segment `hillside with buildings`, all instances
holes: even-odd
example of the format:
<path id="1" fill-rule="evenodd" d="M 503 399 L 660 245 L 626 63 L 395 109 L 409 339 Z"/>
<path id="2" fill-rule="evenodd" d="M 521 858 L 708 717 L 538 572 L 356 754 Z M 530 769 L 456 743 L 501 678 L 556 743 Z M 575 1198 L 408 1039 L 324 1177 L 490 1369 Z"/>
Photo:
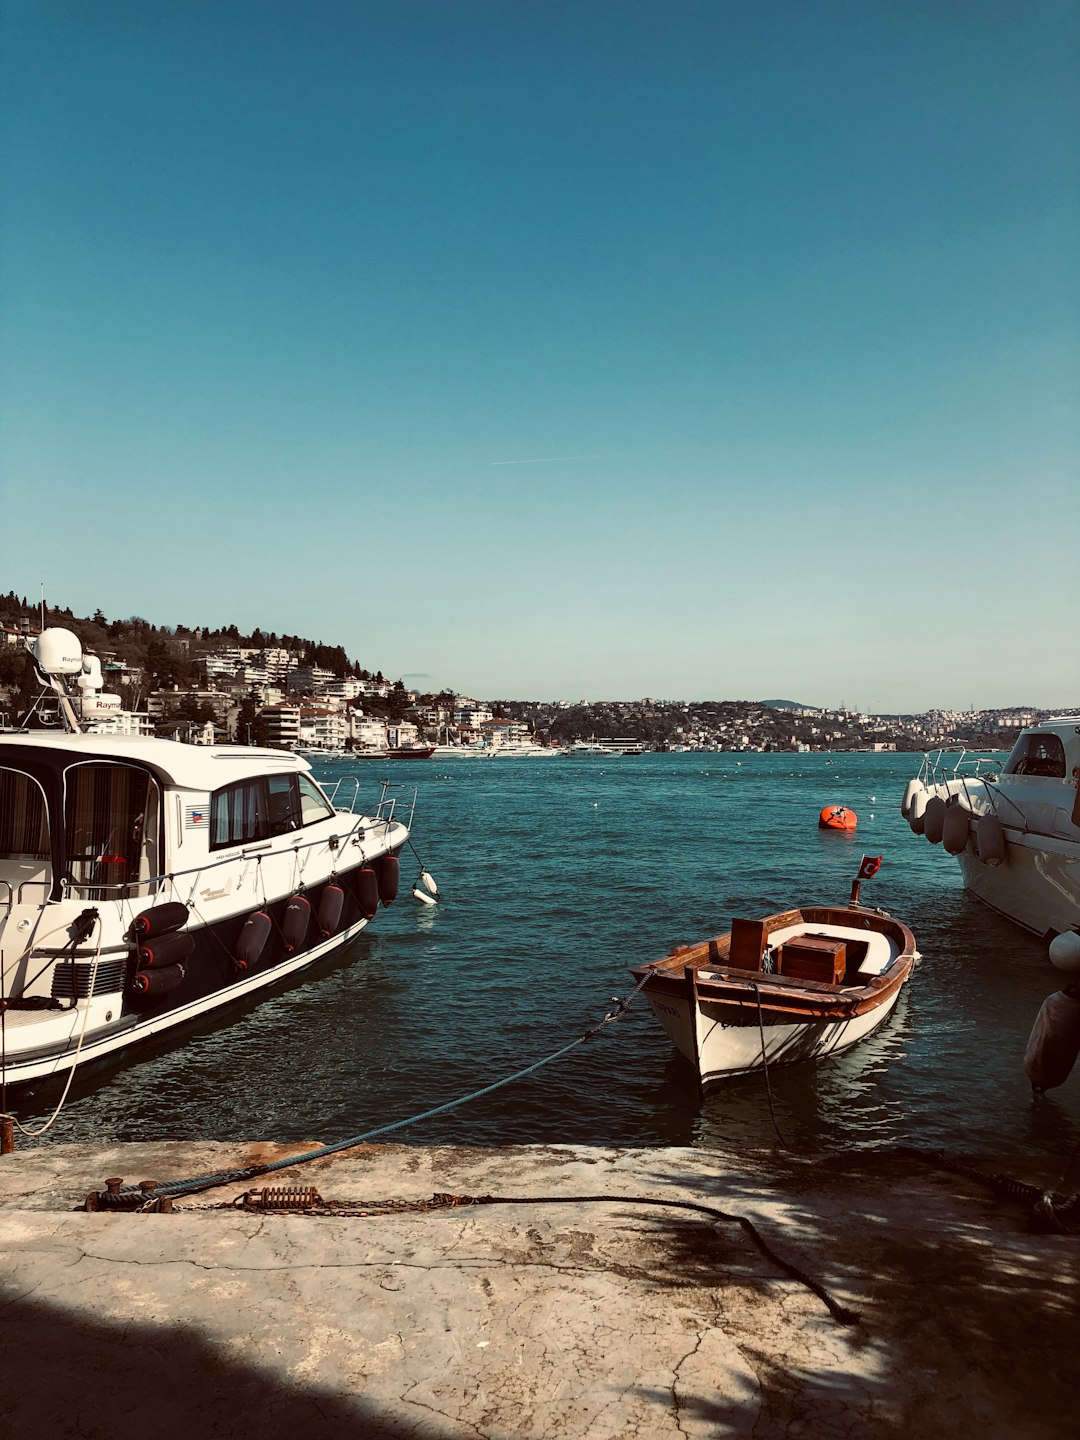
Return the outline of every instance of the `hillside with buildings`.
<path id="1" fill-rule="evenodd" d="M 100 656 L 107 689 L 119 698 L 114 712 L 94 718 L 89 727 L 100 733 L 160 735 L 200 744 L 235 742 L 320 750 L 378 751 L 428 742 L 492 748 L 525 740 L 551 745 L 624 740 L 652 750 L 921 750 L 942 747 L 990 748 L 1009 745 L 1017 730 L 1049 713 L 1034 709 L 882 715 L 816 708 L 787 701 L 568 701 L 480 700 L 453 693 L 421 694 L 349 658 L 342 646 L 271 632 L 155 625 L 139 617 L 109 620 L 99 609 L 90 618 L 45 605 L 45 624 L 73 630 L 86 651 Z M 11 593 L 0 598 L 0 725 L 19 726 L 40 694 L 26 645 L 41 629 L 41 607 Z M 47 704 L 30 718 L 30 723 L 56 723 Z"/>

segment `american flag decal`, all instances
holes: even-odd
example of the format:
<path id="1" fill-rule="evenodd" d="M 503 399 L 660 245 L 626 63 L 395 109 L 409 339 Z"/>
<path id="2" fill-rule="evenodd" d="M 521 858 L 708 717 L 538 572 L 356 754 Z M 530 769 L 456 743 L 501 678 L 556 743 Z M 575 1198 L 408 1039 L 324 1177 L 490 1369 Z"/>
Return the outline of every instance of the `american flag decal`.
<path id="1" fill-rule="evenodd" d="M 185 829 L 198 829 L 205 828 L 208 824 L 208 809 L 203 805 L 185 805 L 184 816 Z"/>

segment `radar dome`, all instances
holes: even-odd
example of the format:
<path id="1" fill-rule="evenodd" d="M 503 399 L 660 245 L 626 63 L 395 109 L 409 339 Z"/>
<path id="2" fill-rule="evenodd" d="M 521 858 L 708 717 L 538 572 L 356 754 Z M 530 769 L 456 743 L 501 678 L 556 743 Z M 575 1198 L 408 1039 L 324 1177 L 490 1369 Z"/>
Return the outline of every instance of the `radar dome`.
<path id="1" fill-rule="evenodd" d="M 67 629 L 54 627 L 43 630 L 35 640 L 33 648 L 34 659 L 39 669 L 46 675 L 70 675 L 81 674 L 83 667 L 82 649 L 78 638 Z"/>

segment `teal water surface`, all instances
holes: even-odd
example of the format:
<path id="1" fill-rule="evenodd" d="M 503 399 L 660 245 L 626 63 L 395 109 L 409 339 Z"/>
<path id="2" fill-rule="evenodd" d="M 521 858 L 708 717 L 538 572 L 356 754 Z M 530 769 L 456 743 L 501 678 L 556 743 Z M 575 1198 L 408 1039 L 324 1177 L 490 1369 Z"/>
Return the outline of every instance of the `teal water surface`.
<path id="1" fill-rule="evenodd" d="M 886 1027 L 843 1056 L 772 1072 L 776 1117 L 788 1142 L 800 1150 L 914 1144 L 970 1153 L 1063 1153 L 1080 1132 L 1080 1075 L 1035 1102 L 1021 1067 L 1026 1038 L 1041 1002 L 1058 985 L 1043 946 L 965 895 L 955 861 L 909 832 L 898 803 L 918 757 L 875 754 L 686 755 L 332 764 L 315 771 L 322 779 L 357 772 L 372 804 L 382 775 L 419 790 L 413 838 L 443 897 L 437 907 L 422 907 L 408 892 L 418 867 L 405 851 L 401 898 L 334 962 L 232 1018 L 78 1089 L 49 1134 L 49 1140 L 246 1139 L 331 1141 L 404 1118 L 494 1081 L 562 1047 L 610 1009 L 611 997 L 629 992 L 628 966 L 727 928 L 733 914 L 759 915 L 803 902 L 844 901 L 862 853 L 885 856 L 880 874 L 863 888 L 865 902 L 882 905 L 913 928 L 923 958 Z M 414 1143 L 573 1143 L 750 1147 L 776 1144 L 762 1076 L 738 1078 L 700 1098 L 695 1079 L 639 998 L 625 1018 L 548 1068 L 455 1111 L 388 1137 Z M 830 802 L 850 805 L 860 816 L 854 835 L 819 831 L 817 813 Z M 22 1114 L 45 1113 L 43 1097 Z"/>

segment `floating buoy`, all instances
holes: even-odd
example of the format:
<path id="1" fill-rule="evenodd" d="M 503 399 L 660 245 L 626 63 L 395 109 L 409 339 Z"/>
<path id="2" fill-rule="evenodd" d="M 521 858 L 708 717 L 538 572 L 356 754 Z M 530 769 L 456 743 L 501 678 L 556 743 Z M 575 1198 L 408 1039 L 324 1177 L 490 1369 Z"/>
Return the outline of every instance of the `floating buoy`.
<path id="1" fill-rule="evenodd" d="M 173 931 L 139 945 L 137 952 L 137 965 L 139 970 L 148 969 L 160 969 L 167 966 L 180 963 L 188 959 L 194 947 L 194 937 L 190 933 Z"/>
<path id="2" fill-rule="evenodd" d="M 285 948 L 288 953 L 293 954 L 302 949 L 306 943 L 309 929 L 312 909 L 310 902 L 304 895 L 298 893 L 293 895 L 287 903 L 282 924 L 282 934 Z"/>
<path id="3" fill-rule="evenodd" d="M 157 970 L 138 971 L 132 978 L 131 988 L 134 993 L 141 996 L 164 995 L 178 988 L 186 976 L 186 967 L 180 963 Z"/>
<path id="4" fill-rule="evenodd" d="M 1056 968 L 1070 975 L 1080 975 L 1080 933 L 1075 928 L 1058 934 L 1049 944 L 1049 958 Z"/>
<path id="5" fill-rule="evenodd" d="M 361 912 L 369 921 L 377 912 L 379 900 L 378 878 L 374 867 L 366 864 L 357 870 L 354 885 L 357 902 Z"/>
<path id="6" fill-rule="evenodd" d="M 429 906 L 433 906 L 437 904 L 435 897 L 422 888 L 418 881 L 412 890 L 413 897 L 424 904 Z"/>
<path id="7" fill-rule="evenodd" d="M 1047 996 L 1039 1012 L 1029 1038 L 1024 1059 L 1024 1070 L 1033 1088 L 1039 1092 L 1060 1086 L 1069 1077 L 1080 1051 L 1080 994 L 1071 986 Z"/>
<path id="8" fill-rule="evenodd" d="M 913 833 L 919 835 L 923 834 L 923 817 L 929 796 L 925 787 L 920 785 L 913 795 L 909 804 L 908 819 L 909 826 Z"/>
<path id="9" fill-rule="evenodd" d="M 959 855 L 966 849 L 970 830 L 971 814 L 961 803 L 947 806 L 942 828 L 942 846 L 949 854 Z"/>
<path id="10" fill-rule="evenodd" d="M 178 929 L 186 923 L 189 915 L 188 905 L 173 901 L 152 907 L 136 916 L 131 925 L 130 932 L 131 937 L 138 940 L 164 934 Z"/>
<path id="11" fill-rule="evenodd" d="M 378 889 L 379 899 L 384 906 L 389 906 L 394 902 L 398 894 L 400 865 L 397 855 L 388 852 L 380 860 L 377 871 Z"/>
<path id="12" fill-rule="evenodd" d="M 926 839 L 936 845 L 941 842 L 946 808 L 945 802 L 940 796 L 934 795 L 927 800 L 923 816 L 923 833 Z"/>
<path id="13" fill-rule="evenodd" d="M 418 881 L 430 894 L 434 896 L 438 895 L 438 887 L 433 877 L 424 868 L 420 874 Z"/>
<path id="14" fill-rule="evenodd" d="M 341 915 L 345 896 L 342 888 L 335 883 L 328 883 L 324 889 L 320 899 L 318 913 L 318 927 L 323 938 L 328 938 L 336 931 Z"/>
<path id="15" fill-rule="evenodd" d="M 980 861 L 989 867 L 994 868 L 1002 864 L 1006 858 L 1004 832 L 1000 821 L 994 814 L 982 815 L 976 824 L 975 835 L 976 848 Z"/>
<path id="16" fill-rule="evenodd" d="M 272 927 L 270 916 L 263 911 L 256 911 L 249 916 L 238 937 L 234 951 L 234 957 L 237 968 L 243 971 L 248 969 L 256 963 L 261 956 Z"/>
<path id="17" fill-rule="evenodd" d="M 857 825 L 857 816 L 855 812 L 842 806 L 827 806 L 820 813 L 818 825 L 823 828 L 846 831 L 854 830 Z"/>

